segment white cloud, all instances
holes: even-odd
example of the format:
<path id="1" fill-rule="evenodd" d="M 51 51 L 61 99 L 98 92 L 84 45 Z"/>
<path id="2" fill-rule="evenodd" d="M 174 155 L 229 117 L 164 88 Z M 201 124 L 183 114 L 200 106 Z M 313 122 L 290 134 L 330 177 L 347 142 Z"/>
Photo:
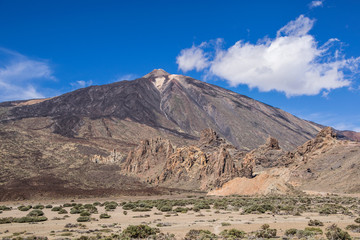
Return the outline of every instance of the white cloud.
<path id="1" fill-rule="evenodd" d="M 316 0 L 312 1 L 309 5 L 309 7 L 310 9 L 318 7 L 323 6 L 323 2 L 325 1 L 322 0 Z"/>
<path id="2" fill-rule="evenodd" d="M 86 81 L 82 80 L 78 80 L 80 81 L 73 82 L 69 84 L 74 87 L 76 89 L 80 88 L 84 88 L 92 85 L 93 83 L 93 81 L 92 80 Z"/>
<path id="3" fill-rule="evenodd" d="M 231 86 L 236 86 L 240 84 L 245 84 L 252 88 L 257 88 L 261 91 L 274 91 L 284 92 L 286 96 L 309 95 L 316 95 L 325 90 L 324 97 L 333 89 L 350 86 L 352 75 L 359 72 L 359 65 L 360 58 L 355 58 L 345 59 L 337 49 L 334 52 L 333 48 L 338 41 L 337 39 L 331 39 L 322 46 L 319 46 L 314 37 L 308 33 L 314 24 L 314 20 L 312 20 L 302 15 L 295 20 L 290 22 L 278 31 L 275 39 L 266 39 L 255 44 L 244 42 L 240 40 L 228 49 L 214 48 L 214 57 L 210 59 L 211 53 L 203 52 L 204 44 L 187 49 L 182 50 L 177 58 L 183 60 L 179 63 L 179 68 L 184 71 L 196 69 L 198 71 L 208 68 L 208 75 L 219 77 L 228 81 Z M 197 58 L 199 62 L 195 62 Z"/>
<path id="4" fill-rule="evenodd" d="M 126 74 L 124 75 L 120 75 L 122 76 L 117 77 L 116 81 L 131 80 L 135 79 L 139 76 L 136 74 Z"/>
<path id="5" fill-rule="evenodd" d="M 27 57 L 16 52 L 11 51 L 0 47 L 0 101 L 19 100 L 25 99 L 40 98 L 44 97 L 34 86 L 37 80 L 46 79 L 51 80 L 55 80 L 53 73 L 51 68 L 47 62 L 43 60 L 37 60 L 31 59 Z"/>
<path id="6" fill-rule="evenodd" d="M 183 71 L 186 72 L 195 69 L 198 71 L 200 71 L 209 66 L 208 58 L 206 57 L 202 47 L 206 45 L 205 43 L 204 43 L 197 47 L 193 46 L 190 48 L 181 50 L 181 54 L 177 57 L 176 62 L 178 64 L 178 68 Z"/>

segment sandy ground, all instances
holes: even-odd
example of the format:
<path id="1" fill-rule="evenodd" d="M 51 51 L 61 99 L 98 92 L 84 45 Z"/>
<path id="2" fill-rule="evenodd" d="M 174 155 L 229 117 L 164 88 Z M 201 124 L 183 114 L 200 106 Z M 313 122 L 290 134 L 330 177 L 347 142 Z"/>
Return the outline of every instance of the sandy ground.
<path id="1" fill-rule="evenodd" d="M 262 224 L 267 223 L 272 228 L 276 228 L 278 232 L 277 236 L 283 236 L 286 229 L 294 228 L 299 229 L 304 229 L 307 225 L 309 219 L 317 219 L 323 222 L 325 226 L 321 227 L 324 232 L 326 227 L 334 223 L 343 229 L 350 224 L 354 224 L 355 217 L 340 215 L 334 215 L 322 216 L 317 213 L 305 213 L 301 216 L 262 214 L 255 214 L 241 215 L 241 210 L 236 212 L 221 210 L 217 213 L 215 209 L 207 210 L 202 210 L 199 212 L 190 211 L 186 213 L 170 214 L 170 216 L 164 216 L 168 213 L 162 213 L 154 208 L 149 212 L 133 212 L 129 209 L 127 215 L 124 215 L 123 210 L 120 206 L 112 212 L 107 213 L 111 215 L 111 219 L 99 219 L 100 214 L 106 212 L 103 207 L 97 206 L 99 214 L 92 214 L 91 217 L 97 219 L 90 222 L 82 223 L 87 227 L 83 228 L 70 228 L 71 233 L 64 231 L 64 226 L 69 223 L 76 224 L 79 214 L 66 214 L 70 216 L 64 220 L 52 220 L 56 217 L 63 217 L 65 214 L 59 214 L 48 209 L 42 209 L 49 221 L 34 224 L 22 223 L 0 224 L 0 238 L 6 237 L 23 236 L 46 236 L 50 239 L 69 238 L 74 238 L 82 235 L 95 236 L 97 232 L 108 236 L 112 233 L 119 233 L 129 225 L 147 224 L 152 227 L 156 227 L 159 222 L 170 226 L 159 227 L 163 233 L 174 233 L 177 239 L 182 239 L 190 229 L 206 229 L 218 234 L 225 229 L 235 228 L 248 232 L 258 230 Z M 18 211 L 17 206 L 24 204 L 30 204 L 34 205 L 40 203 L 35 201 L 26 203 L 22 202 L 9 204 L 0 203 L 0 205 L 12 206 L 13 210 L 4 212 L 0 214 L 0 218 L 9 217 L 19 217 L 26 216 L 27 212 Z M 61 200 L 53 201 L 41 202 L 42 205 L 51 204 L 55 206 L 71 201 Z M 87 199 L 85 200 L 76 200 L 77 203 L 92 203 L 96 201 L 104 202 L 100 199 Z M 355 233 L 348 231 L 352 237 L 360 238 L 360 233 Z M 131 200 L 128 198 L 122 198 L 120 199 L 110 199 L 118 202 Z M 232 224 L 229 226 L 221 226 L 224 222 Z M 138 217 L 142 215 L 151 215 L 148 217 Z M 70 213 L 70 207 L 64 208 Z"/>

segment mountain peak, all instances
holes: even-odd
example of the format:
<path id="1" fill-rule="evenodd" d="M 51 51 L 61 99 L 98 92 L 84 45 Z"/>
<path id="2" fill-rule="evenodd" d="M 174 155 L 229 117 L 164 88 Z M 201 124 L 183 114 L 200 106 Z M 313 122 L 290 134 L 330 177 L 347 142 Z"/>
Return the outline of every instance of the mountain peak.
<path id="1" fill-rule="evenodd" d="M 145 78 L 154 77 L 162 77 L 171 75 L 169 73 L 162 69 L 154 69 L 154 70 L 144 76 Z"/>

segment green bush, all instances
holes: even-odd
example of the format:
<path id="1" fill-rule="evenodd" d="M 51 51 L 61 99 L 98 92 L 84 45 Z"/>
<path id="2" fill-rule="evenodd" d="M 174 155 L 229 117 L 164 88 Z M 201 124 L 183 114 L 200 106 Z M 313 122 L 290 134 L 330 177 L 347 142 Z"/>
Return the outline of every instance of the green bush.
<path id="1" fill-rule="evenodd" d="M 324 226 L 324 224 L 319 220 L 310 220 L 308 223 L 309 226 Z"/>
<path id="2" fill-rule="evenodd" d="M 196 206 L 191 209 L 195 212 L 199 212 L 200 210 L 200 208 L 199 208 Z"/>
<path id="3" fill-rule="evenodd" d="M 289 229 L 288 228 L 285 232 L 285 235 L 288 236 L 295 236 L 297 234 L 298 230 L 293 228 Z"/>
<path id="4" fill-rule="evenodd" d="M 91 216 L 91 213 L 90 213 L 86 211 L 82 211 L 80 214 L 80 216 Z"/>
<path id="5" fill-rule="evenodd" d="M 322 208 L 319 212 L 321 215 L 325 215 L 336 214 L 337 212 L 337 210 L 333 208 L 325 207 L 326 208 Z"/>
<path id="6" fill-rule="evenodd" d="M 48 219 L 44 216 L 33 217 L 25 216 L 27 217 L 15 218 L 14 217 L 13 222 L 17 223 L 21 223 L 36 222 L 40 222 L 45 221 Z"/>
<path id="7" fill-rule="evenodd" d="M 191 229 L 185 236 L 185 240 L 191 240 L 208 239 L 215 239 L 218 237 L 215 234 L 207 230 L 197 230 Z"/>
<path id="8" fill-rule="evenodd" d="M 178 207 L 173 210 L 176 212 L 187 213 L 189 209 L 185 207 L 186 208 L 182 207 Z"/>
<path id="9" fill-rule="evenodd" d="M 322 235 L 323 233 L 323 232 L 320 228 L 312 227 L 306 227 L 304 231 L 311 232 L 315 235 Z"/>
<path id="10" fill-rule="evenodd" d="M 319 228 L 310 227 L 306 227 L 305 230 L 298 230 L 293 228 L 285 231 L 285 235 L 290 237 L 297 236 L 298 239 L 308 239 L 315 235 L 320 235 L 323 233 L 321 229 Z"/>
<path id="11" fill-rule="evenodd" d="M 106 213 L 102 213 L 104 214 L 100 214 L 100 219 L 104 219 L 112 217 Z"/>
<path id="12" fill-rule="evenodd" d="M 11 223 L 13 222 L 13 218 L 11 217 L 8 217 L 4 218 L 0 218 L 0 224 L 4 224 Z"/>
<path id="13" fill-rule="evenodd" d="M 336 226 L 338 225 L 334 224 L 330 226 L 327 229 L 328 232 L 326 234 L 327 239 L 332 240 L 351 240 L 351 238 L 348 232 L 344 231 L 338 227 Z"/>
<path id="14" fill-rule="evenodd" d="M 221 236 L 225 239 L 240 239 L 245 237 L 246 233 L 243 231 L 235 229 L 231 229 L 229 230 L 225 230 L 220 233 Z"/>
<path id="15" fill-rule="evenodd" d="M 70 209 L 70 213 L 73 214 L 80 214 L 83 210 L 79 208 L 74 207 Z"/>
<path id="16" fill-rule="evenodd" d="M 46 205 L 45 208 L 52 208 L 54 206 L 50 205 Z"/>
<path id="17" fill-rule="evenodd" d="M 205 209 L 210 209 L 211 208 L 209 204 L 205 202 L 202 202 L 194 204 L 194 208 Z"/>
<path id="18" fill-rule="evenodd" d="M 127 203 L 122 206 L 124 210 L 131 210 L 135 208 L 136 206 L 134 203 L 130 202 L 128 203 Z"/>
<path id="19" fill-rule="evenodd" d="M 356 222 L 354 223 L 360 223 L 360 218 L 356 218 L 354 221 Z"/>
<path id="20" fill-rule="evenodd" d="M 51 211 L 59 211 L 63 208 L 60 206 L 56 206 L 52 208 Z"/>
<path id="21" fill-rule="evenodd" d="M 162 212 L 167 212 L 172 211 L 172 206 L 168 205 L 165 205 L 161 206 L 159 210 Z"/>
<path id="22" fill-rule="evenodd" d="M 113 201 L 111 202 L 105 202 L 104 205 L 106 210 L 109 211 L 116 209 L 118 205 L 119 204 Z"/>
<path id="23" fill-rule="evenodd" d="M 37 209 L 41 210 L 44 209 L 44 205 L 38 204 L 39 205 L 35 205 L 33 208 L 33 209 Z"/>
<path id="24" fill-rule="evenodd" d="M 27 211 L 31 209 L 31 205 L 25 206 L 21 205 L 23 206 L 19 206 L 18 209 L 18 210 L 23 211 Z"/>
<path id="25" fill-rule="evenodd" d="M 131 225 L 124 229 L 123 234 L 125 237 L 134 238 L 148 238 L 149 236 L 156 235 L 158 232 L 159 234 L 159 229 L 155 228 L 152 228 L 146 225 Z"/>
<path id="26" fill-rule="evenodd" d="M 28 217 L 32 217 L 43 216 L 44 214 L 44 212 L 38 209 L 37 209 L 30 211 L 27 215 Z"/>
<path id="27" fill-rule="evenodd" d="M 224 226 L 230 226 L 231 224 L 227 222 L 222 222 L 221 225 Z"/>
<path id="28" fill-rule="evenodd" d="M 90 221 L 90 217 L 88 216 L 81 216 L 77 218 L 77 222 L 89 222 Z"/>
<path id="29" fill-rule="evenodd" d="M 265 224 L 261 226 L 261 229 L 256 232 L 256 237 L 259 238 L 272 238 L 276 237 L 277 230 L 275 229 L 270 229 L 270 226 L 267 224 Z"/>
<path id="30" fill-rule="evenodd" d="M 9 207 L 2 205 L 4 206 L 0 206 L 0 210 L 5 211 L 10 211 L 11 209 L 11 207 Z"/>
<path id="31" fill-rule="evenodd" d="M 69 212 L 67 210 L 62 208 L 62 210 L 61 208 L 58 212 L 58 214 L 66 214 Z"/>
<path id="32" fill-rule="evenodd" d="M 346 229 L 356 233 L 360 233 L 360 225 L 352 224 L 350 226 L 349 224 L 346 228 Z"/>
<path id="33" fill-rule="evenodd" d="M 263 204 L 261 205 L 253 205 L 245 209 L 244 212 L 245 214 L 254 213 L 265 213 L 267 211 L 273 211 L 274 209 L 275 208 L 271 205 L 267 204 Z"/>

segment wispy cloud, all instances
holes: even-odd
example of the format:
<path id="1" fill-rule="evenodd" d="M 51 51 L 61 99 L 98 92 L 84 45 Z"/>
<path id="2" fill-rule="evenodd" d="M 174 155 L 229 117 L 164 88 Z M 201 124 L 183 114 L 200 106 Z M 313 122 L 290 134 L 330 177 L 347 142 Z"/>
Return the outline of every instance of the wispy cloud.
<path id="1" fill-rule="evenodd" d="M 333 89 L 350 86 L 354 75 L 359 73 L 359 66 L 360 58 L 350 58 L 346 59 L 341 53 L 340 48 L 335 46 L 340 43 L 338 39 L 331 39 L 320 47 L 314 37 L 308 33 L 313 27 L 314 21 L 301 14 L 297 19 L 288 23 L 278 31 L 274 39 L 263 39 L 254 44 L 240 40 L 228 49 L 224 49 L 217 45 L 212 49 L 212 52 L 204 51 L 206 43 L 186 49 L 182 50 L 177 58 L 179 69 L 185 72 L 192 70 L 200 71 L 205 70 L 208 76 L 216 76 L 226 80 L 232 86 L 236 86 L 240 84 L 245 84 L 252 88 L 257 88 L 261 91 L 265 92 L 274 90 L 285 93 L 287 97 L 302 95 L 316 95 L 325 90 L 324 97 Z"/>
<path id="2" fill-rule="evenodd" d="M 39 80 L 55 80 L 53 72 L 47 60 L 43 60 L 31 59 L 21 54 L 4 48 L 0 48 L 0 101 L 16 100 L 38 98 L 42 98 L 45 96 L 41 93 L 40 93 L 36 87 Z"/>
<path id="3" fill-rule="evenodd" d="M 324 0 L 316 0 L 312 1 L 309 5 L 309 7 L 310 9 L 323 6 L 323 4 Z"/>
<path id="4" fill-rule="evenodd" d="M 116 81 L 131 80 L 135 79 L 139 77 L 139 75 L 130 73 L 131 74 L 125 74 L 117 77 L 116 80 Z"/>
<path id="5" fill-rule="evenodd" d="M 326 126 L 330 126 L 338 130 L 348 130 L 360 132 L 360 115 L 354 117 L 353 115 L 349 116 L 339 115 L 338 113 L 320 112 L 315 112 L 317 113 L 304 114 L 306 115 L 299 114 L 298 116 L 304 119 L 306 119 Z"/>
<path id="6" fill-rule="evenodd" d="M 93 81 L 91 80 L 88 81 L 81 80 L 74 82 L 70 83 L 70 84 L 74 89 L 83 88 L 90 86 L 93 84 Z"/>

